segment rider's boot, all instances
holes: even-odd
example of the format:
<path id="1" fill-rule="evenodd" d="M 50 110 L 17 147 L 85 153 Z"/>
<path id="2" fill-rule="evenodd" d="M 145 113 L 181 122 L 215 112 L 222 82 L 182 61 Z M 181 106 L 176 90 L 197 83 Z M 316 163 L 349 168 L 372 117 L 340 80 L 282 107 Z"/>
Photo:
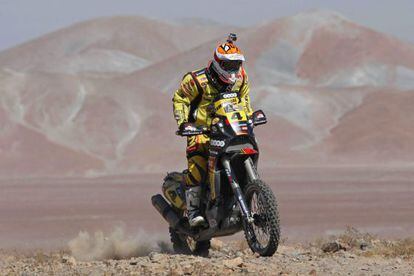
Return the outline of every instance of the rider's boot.
<path id="1" fill-rule="evenodd" d="M 200 197 L 201 187 L 199 186 L 197 187 L 192 187 L 186 190 L 185 192 L 186 198 L 186 202 L 190 227 L 196 227 L 201 226 L 205 224 L 205 219 L 201 216 L 199 208 L 200 208 Z"/>

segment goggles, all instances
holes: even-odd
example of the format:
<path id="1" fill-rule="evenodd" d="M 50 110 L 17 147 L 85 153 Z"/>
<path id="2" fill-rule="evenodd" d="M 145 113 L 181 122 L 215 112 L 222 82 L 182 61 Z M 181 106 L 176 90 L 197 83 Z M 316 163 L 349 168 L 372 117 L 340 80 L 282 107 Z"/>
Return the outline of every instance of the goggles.
<path id="1" fill-rule="evenodd" d="M 238 60 L 227 60 L 225 61 L 220 61 L 220 63 L 219 64 L 222 69 L 228 72 L 234 73 L 238 72 L 242 64 L 242 61 Z"/>

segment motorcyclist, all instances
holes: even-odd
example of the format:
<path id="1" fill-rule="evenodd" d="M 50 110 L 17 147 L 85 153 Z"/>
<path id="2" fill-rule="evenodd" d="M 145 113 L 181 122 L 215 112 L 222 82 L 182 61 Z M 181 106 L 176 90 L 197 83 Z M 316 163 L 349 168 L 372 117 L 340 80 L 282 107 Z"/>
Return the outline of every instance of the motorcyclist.
<path id="1" fill-rule="evenodd" d="M 214 53 L 214 57 L 209 63 L 207 67 L 202 69 L 190 72 L 184 75 L 180 86 L 174 94 L 173 101 L 174 116 L 181 131 L 191 127 L 191 123 L 195 123 L 195 125 L 209 127 L 211 123 L 211 110 L 210 106 L 215 98 L 219 93 L 236 92 L 240 102 L 250 117 L 253 112 L 250 103 L 248 77 L 244 68 L 242 65 L 245 60 L 244 56 L 240 50 L 234 43 L 237 39 L 236 34 L 230 34 L 226 42 L 217 46 Z M 188 136 L 186 153 L 188 162 L 188 169 L 184 175 L 186 190 L 186 201 L 189 223 L 191 227 L 196 227 L 204 224 L 205 220 L 199 211 L 201 184 L 206 181 L 207 173 L 207 166 L 209 137 L 205 135 Z"/>

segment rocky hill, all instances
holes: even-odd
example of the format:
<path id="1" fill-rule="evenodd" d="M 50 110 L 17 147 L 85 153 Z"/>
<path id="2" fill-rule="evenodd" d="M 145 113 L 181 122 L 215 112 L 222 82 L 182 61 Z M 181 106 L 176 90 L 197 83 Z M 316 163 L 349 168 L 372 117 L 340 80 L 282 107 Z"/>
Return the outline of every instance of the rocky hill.
<path id="1" fill-rule="evenodd" d="M 0 134 L 0 176 L 87 176 L 172 170 L 184 167 L 183 139 L 173 135 L 176 127 L 171 114 L 171 97 L 184 73 L 206 65 L 216 44 L 224 39 L 229 31 L 238 31 L 240 45 L 247 57 L 246 67 L 251 79 L 253 106 L 264 110 L 269 115 L 269 124 L 256 130 L 262 150 L 262 165 L 271 168 L 277 165 L 412 165 L 414 149 L 411 109 L 414 86 L 414 46 L 354 23 L 333 12 L 320 11 L 304 13 L 244 29 L 238 29 L 212 24 L 183 24 L 165 23 L 138 17 L 103 18 L 77 24 L 0 53 L 0 121 L 3 128 Z"/>

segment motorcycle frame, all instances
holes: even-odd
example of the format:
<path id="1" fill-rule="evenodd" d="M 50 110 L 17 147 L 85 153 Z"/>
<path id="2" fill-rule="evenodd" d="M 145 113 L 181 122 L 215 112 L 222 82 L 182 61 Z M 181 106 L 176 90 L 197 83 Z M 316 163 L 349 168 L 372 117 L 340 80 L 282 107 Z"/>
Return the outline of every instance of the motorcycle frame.
<path id="1" fill-rule="evenodd" d="M 256 170 L 259 154 L 257 143 L 253 131 L 253 123 L 246 121 L 240 124 L 247 127 L 245 132 L 237 133 L 238 128 L 234 128 L 233 124 L 228 122 L 226 116 L 216 116 L 216 123 L 214 124 L 210 133 L 210 141 L 220 141 L 215 143 L 210 142 L 207 172 L 208 178 L 202 188 L 202 197 L 204 200 L 202 209 L 210 227 L 207 229 L 193 233 L 192 237 L 196 240 L 206 240 L 212 237 L 231 235 L 241 231 L 243 220 L 248 223 L 253 223 L 254 220 L 246 203 L 243 191 L 244 186 L 250 182 L 260 178 Z M 241 216 L 241 220 L 231 223 L 231 221 L 235 205 L 237 206 Z M 232 194 L 231 198 L 225 198 L 224 190 L 226 185 L 231 188 Z M 241 139 L 245 143 L 234 143 Z M 243 175 L 245 179 L 238 179 Z M 238 178 L 236 172 L 240 173 Z"/>

